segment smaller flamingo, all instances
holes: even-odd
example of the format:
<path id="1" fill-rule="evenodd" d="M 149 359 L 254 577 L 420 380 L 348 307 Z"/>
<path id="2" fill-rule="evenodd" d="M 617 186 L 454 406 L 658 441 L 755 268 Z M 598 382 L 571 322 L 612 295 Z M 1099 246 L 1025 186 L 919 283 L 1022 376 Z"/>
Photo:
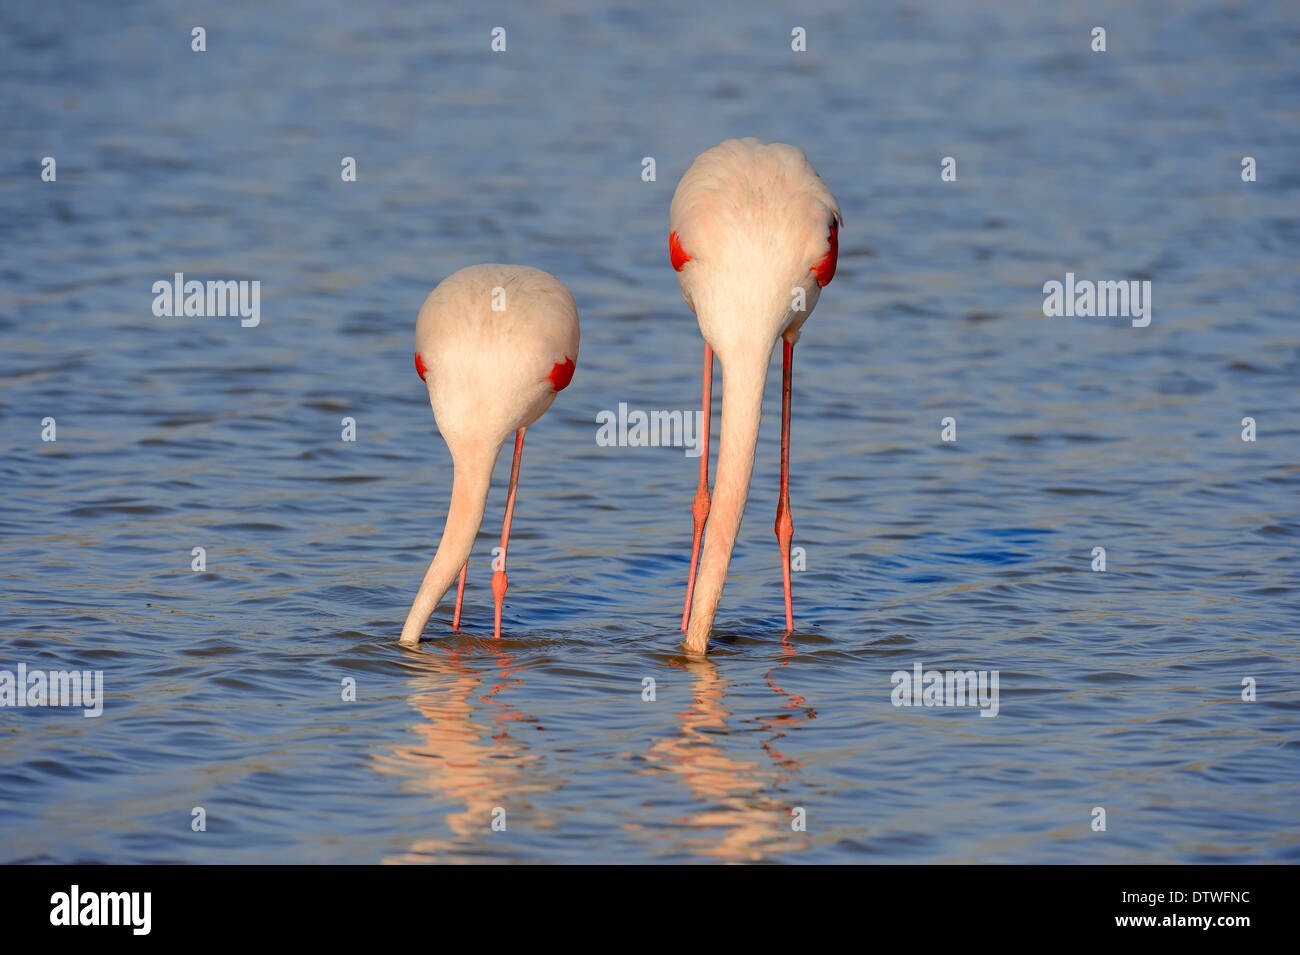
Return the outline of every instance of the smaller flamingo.
<path id="1" fill-rule="evenodd" d="M 453 459 L 453 484 L 443 535 L 403 626 L 400 643 L 416 646 L 431 614 L 460 573 L 452 629 L 459 630 L 468 559 L 484 515 L 493 466 L 508 436 L 515 434 L 514 453 L 500 546 L 499 567 L 493 572 L 494 636 L 500 638 L 503 602 L 507 587 L 505 565 L 525 431 L 549 408 L 557 393 L 569 385 L 574 373 L 579 345 L 579 321 L 573 297 L 561 282 L 543 270 L 517 265 L 486 264 L 465 268 L 444 279 L 428 296 L 417 318 L 415 366 L 427 387 L 435 419 Z"/>

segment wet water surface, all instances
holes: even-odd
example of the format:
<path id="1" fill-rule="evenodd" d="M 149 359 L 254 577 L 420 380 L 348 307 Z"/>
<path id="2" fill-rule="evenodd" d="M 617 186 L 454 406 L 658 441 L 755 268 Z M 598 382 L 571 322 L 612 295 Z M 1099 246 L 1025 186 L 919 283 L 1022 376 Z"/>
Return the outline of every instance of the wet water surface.
<path id="1" fill-rule="evenodd" d="M 1088 50 L 1094 15 L 1040 6 L 804 4 L 796 13 L 673 2 L 595 12 L 575 2 L 522 11 L 429 4 L 230 5 L 206 12 L 207 53 L 190 51 L 191 13 L 146 5 L 60 4 L 61 18 L 0 14 L 0 223 L 2 668 L 102 670 L 103 716 L 52 708 L 0 709 L 0 857 L 3 861 L 264 862 L 388 861 L 1300 862 L 1297 600 L 1300 595 L 1300 340 L 1296 333 L 1300 17 L 1284 4 L 1107 6 L 1108 53 Z M 733 134 L 801 144 L 843 207 L 839 268 L 795 349 L 791 500 L 804 569 L 794 574 L 796 633 L 785 638 L 774 517 L 778 485 L 780 357 L 769 379 L 752 494 L 707 660 L 677 649 L 698 461 L 677 448 L 599 447 L 595 420 L 602 410 L 697 408 L 701 340 L 666 257 L 668 202 L 694 155 Z M 481 260 L 535 264 L 570 285 L 584 334 L 574 382 L 528 435 L 513 530 L 503 639 L 493 641 L 489 561 L 500 527 L 510 455 L 503 454 L 470 570 L 463 634 L 451 634 L 444 601 L 417 652 L 398 648 L 399 628 L 442 529 L 451 466 L 410 359 L 416 310 L 439 278 Z M 174 276 L 260 281 L 260 321 L 154 317 L 151 284 Z M 1044 316 L 1041 287 L 1066 277 L 1152 281 L 1152 322 Z M 999 710 L 893 706 L 891 673 L 924 669 L 999 671 Z M 42 156 L 57 158 L 57 182 L 39 181 Z M 793 26 L 807 29 L 808 52 L 789 50 Z M 495 25 L 507 27 L 507 52 L 488 49 Z M 340 180 L 341 157 L 357 159 L 357 182 Z M 957 159 L 957 181 L 940 181 L 941 157 Z M 1257 158 L 1258 182 L 1240 179 L 1245 155 Z"/>

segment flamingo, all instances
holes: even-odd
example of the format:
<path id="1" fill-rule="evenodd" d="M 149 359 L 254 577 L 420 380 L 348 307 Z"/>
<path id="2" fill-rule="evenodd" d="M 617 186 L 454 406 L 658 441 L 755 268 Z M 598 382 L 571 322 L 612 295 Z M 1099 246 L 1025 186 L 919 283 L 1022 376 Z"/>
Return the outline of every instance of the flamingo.
<path id="1" fill-rule="evenodd" d="M 678 183 L 670 208 L 669 254 L 686 302 L 696 315 L 705 342 L 702 381 L 703 433 L 699 486 L 692 504 L 693 538 L 690 568 L 681 625 L 687 652 L 705 653 L 748 494 L 769 360 L 778 337 L 783 343 L 782 427 L 780 489 L 775 529 L 781 554 L 787 635 L 794 631 L 789 558 L 793 529 L 788 500 L 790 418 L 793 347 L 821 292 L 835 274 L 841 213 L 831 192 L 799 149 L 783 143 L 764 144 L 751 138 L 726 141 L 700 154 Z M 708 479 L 712 368 L 715 351 L 723 367 L 721 436 L 712 502 Z M 706 519 L 709 531 L 701 548 Z"/>
<path id="2" fill-rule="evenodd" d="M 497 567 L 493 572 L 494 637 L 500 638 L 503 602 L 507 587 L 506 554 L 515 503 L 525 431 L 549 408 L 557 393 L 569 385 L 574 373 L 579 345 L 579 322 L 573 297 L 561 282 L 543 270 L 517 265 L 485 264 L 465 268 L 442 280 L 426 299 L 417 318 L 415 367 L 427 387 L 434 417 L 453 459 L 453 483 L 443 535 L 403 626 L 400 643 L 416 646 L 428 619 L 459 572 L 452 630 L 459 630 L 468 559 L 483 518 L 494 463 L 508 436 L 514 434 L 514 451 Z"/>

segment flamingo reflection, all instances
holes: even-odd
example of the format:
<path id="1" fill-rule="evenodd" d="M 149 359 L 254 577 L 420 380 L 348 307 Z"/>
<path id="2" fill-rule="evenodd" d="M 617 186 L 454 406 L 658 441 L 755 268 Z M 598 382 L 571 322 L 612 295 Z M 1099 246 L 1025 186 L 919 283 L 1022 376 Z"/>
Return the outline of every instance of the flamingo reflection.
<path id="1" fill-rule="evenodd" d="M 764 675 L 764 680 L 774 693 L 788 698 L 781 712 L 775 715 L 758 717 L 759 722 L 771 729 L 774 735 L 762 742 L 763 748 L 772 760 L 785 771 L 780 781 L 784 782 L 794 776 L 797 771 L 803 768 L 802 763 L 778 750 L 775 745 L 777 740 L 784 738 L 789 727 L 816 719 L 816 711 L 807 705 L 803 696 L 789 693 L 776 682 L 776 676 L 779 670 L 788 666 L 797 651 L 791 641 L 791 634 L 786 632 L 781 639 L 782 657 L 775 667 Z"/>
<path id="2" fill-rule="evenodd" d="M 542 756 L 531 752 L 521 736 L 511 732 L 533 722 L 505 699 L 505 691 L 520 684 L 512 655 L 495 648 L 488 650 L 496 661 L 490 677 L 479 662 L 483 648 L 441 646 L 412 658 L 424 669 L 415 679 L 411 702 L 421 717 L 412 727 L 418 740 L 376 758 L 379 772 L 405 778 L 407 787 L 430 792 L 464 807 L 441 818 L 447 835 L 419 839 L 406 851 L 384 859 L 390 863 L 431 862 L 481 862 L 499 849 L 502 858 L 511 857 L 510 843 L 503 838 L 500 846 L 493 846 L 492 818 L 498 807 L 505 808 L 508 828 L 523 816 L 529 829 L 548 828 L 551 822 L 538 814 L 529 796 L 559 788 L 538 771 Z"/>
<path id="3" fill-rule="evenodd" d="M 724 705 L 727 685 L 713 658 L 689 657 L 670 664 L 692 677 L 692 704 L 679 715 L 680 732 L 653 744 L 645 756 L 655 772 L 666 770 L 678 774 L 702 808 L 682 821 L 684 834 L 679 848 L 686 852 L 729 862 L 760 861 L 776 853 L 804 849 L 808 844 L 806 834 L 791 831 L 791 808 L 796 802 L 782 792 L 785 783 L 802 767 L 797 760 L 779 753 L 771 744 L 785 735 L 784 726 L 814 718 L 816 714 L 794 695 L 779 714 L 759 721 L 776 733 L 761 746 L 777 767 L 772 769 L 759 760 L 735 759 L 717 741 L 732 736 L 727 720 L 732 714 Z M 767 674 L 766 680 L 776 693 L 791 696 L 770 678 L 784 661 Z M 799 715 L 783 712 L 792 708 L 799 710 Z M 794 648 L 783 640 L 791 654 Z"/>

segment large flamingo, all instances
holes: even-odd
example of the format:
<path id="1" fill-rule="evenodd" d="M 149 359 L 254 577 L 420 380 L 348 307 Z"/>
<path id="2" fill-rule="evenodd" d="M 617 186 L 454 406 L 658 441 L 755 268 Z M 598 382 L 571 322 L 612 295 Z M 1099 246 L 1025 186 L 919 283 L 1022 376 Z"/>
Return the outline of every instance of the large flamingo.
<path id="1" fill-rule="evenodd" d="M 400 643 L 415 645 L 435 608 L 459 572 L 453 629 L 458 631 L 469 555 L 483 517 L 494 463 L 507 437 L 516 436 L 498 566 L 493 575 L 494 635 L 500 637 L 503 601 L 507 586 L 505 564 L 525 430 L 547 410 L 556 394 L 570 383 L 578 354 L 579 326 L 575 303 L 567 288 L 550 274 L 531 267 L 487 264 L 464 268 L 442 281 L 428 296 L 417 318 L 415 366 L 427 386 L 436 423 L 451 453 L 454 471 L 451 498 L 443 535 L 404 624 Z"/>
<path id="2" fill-rule="evenodd" d="M 836 268 L 841 215 L 834 197 L 798 148 L 778 143 L 765 145 L 752 138 L 726 141 L 700 155 L 679 182 L 671 204 L 669 250 L 686 302 L 696 314 L 705 341 L 702 390 L 704 423 L 699 485 L 692 507 L 694 530 L 690 571 L 682 622 L 688 652 L 705 652 L 748 494 L 768 363 L 777 338 L 783 339 L 782 435 L 780 493 L 775 529 L 781 553 L 787 633 L 794 631 L 790 577 L 790 544 L 793 532 L 788 499 L 790 413 L 793 347 L 824 286 L 832 280 Z M 708 486 L 708 442 L 713 356 L 716 351 L 723 367 L 721 435 L 713 501 Z M 701 558 L 701 540 L 708 517 L 708 531 Z"/>

